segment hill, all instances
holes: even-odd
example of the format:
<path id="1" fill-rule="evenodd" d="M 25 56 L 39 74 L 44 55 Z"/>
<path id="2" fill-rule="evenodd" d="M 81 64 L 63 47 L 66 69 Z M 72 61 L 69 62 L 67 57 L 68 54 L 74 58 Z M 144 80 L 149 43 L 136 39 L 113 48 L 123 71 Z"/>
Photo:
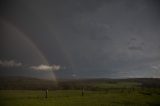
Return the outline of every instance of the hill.
<path id="1" fill-rule="evenodd" d="M 59 89 L 80 89 L 84 88 L 90 90 L 101 90 L 113 88 L 115 89 L 122 88 L 132 88 L 139 87 L 156 88 L 160 88 L 160 79 L 156 78 L 141 78 L 123 79 L 81 79 L 77 80 L 71 79 L 60 79 L 56 82 L 52 80 L 40 79 L 28 77 L 0 77 L 0 89 L 2 90 L 6 89 L 17 90 L 35 90 L 52 89 L 52 90 Z"/>

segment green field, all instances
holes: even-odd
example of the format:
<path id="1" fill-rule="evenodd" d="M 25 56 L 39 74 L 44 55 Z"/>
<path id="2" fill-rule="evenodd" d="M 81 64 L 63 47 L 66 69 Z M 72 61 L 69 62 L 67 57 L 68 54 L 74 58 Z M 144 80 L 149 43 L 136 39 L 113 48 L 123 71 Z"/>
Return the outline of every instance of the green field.
<path id="1" fill-rule="evenodd" d="M 81 95 L 81 91 L 79 90 L 63 90 L 49 91 L 48 94 L 48 98 L 45 98 L 45 93 L 44 91 L 36 90 L 1 90 L 0 93 L 0 106 L 160 106 L 160 89 L 147 88 L 143 89 L 137 88 L 135 89 L 112 89 L 105 91 L 85 91 L 84 96 Z"/>
<path id="2" fill-rule="evenodd" d="M 5 78 L 1 78 L 0 81 L 0 106 L 160 106 L 160 79 L 105 79 L 97 79 L 77 80 L 61 80 L 56 84 L 52 81 L 48 80 L 36 79 L 32 78 L 14 77 L 9 77 Z M 48 96 L 48 98 L 45 98 L 45 89 L 49 89 Z M 81 93 L 82 87 L 84 90 L 84 96 L 82 96 L 82 91 Z"/>

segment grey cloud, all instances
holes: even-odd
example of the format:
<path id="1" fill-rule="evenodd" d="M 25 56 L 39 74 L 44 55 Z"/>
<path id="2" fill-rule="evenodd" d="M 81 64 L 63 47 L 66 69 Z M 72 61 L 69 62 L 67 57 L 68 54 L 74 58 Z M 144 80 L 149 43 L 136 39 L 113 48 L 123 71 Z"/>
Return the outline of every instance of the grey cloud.
<path id="1" fill-rule="evenodd" d="M 144 42 L 143 42 L 140 40 L 136 38 L 131 38 L 128 43 L 129 46 L 128 47 L 129 50 L 142 51 L 144 47 Z"/>
<path id="2" fill-rule="evenodd" d="M 14 60 L 0 60 L 0 66 L 5 67 L 18 67 L 22 66 L 22 63 L 21 62 L 17 62 Z"/>
<path id="3" fill-rule="evenodd" d="M 131 46 L 127 48 L 130 50 L 135 50 L 140 51 L 144 49 L 140 46 Z"/>

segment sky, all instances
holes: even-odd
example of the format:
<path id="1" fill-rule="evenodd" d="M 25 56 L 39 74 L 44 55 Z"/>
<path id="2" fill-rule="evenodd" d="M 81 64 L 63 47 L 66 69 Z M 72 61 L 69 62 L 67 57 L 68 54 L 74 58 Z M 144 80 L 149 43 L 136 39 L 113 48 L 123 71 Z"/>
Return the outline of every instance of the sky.
<path id="1" fill-rule="evenodd" d="M 160 76 L 160 13 L 159 9 L 160 2 L 157 0 L 13 0 L 15 1 L 8 0 L 0 2 L 0 76 L 26 76 L 42 78 L 55 78 L 53 79 L 62 78 L 105 78 L 159 78 Z"/>

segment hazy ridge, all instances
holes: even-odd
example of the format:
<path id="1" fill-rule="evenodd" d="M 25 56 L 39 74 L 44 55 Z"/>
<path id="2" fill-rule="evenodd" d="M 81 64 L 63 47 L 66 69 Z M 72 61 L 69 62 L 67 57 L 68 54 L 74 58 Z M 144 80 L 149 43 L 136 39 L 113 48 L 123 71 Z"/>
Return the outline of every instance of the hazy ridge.
<path id="1" fill-rule="evenodd" d="M 50 89 L 54 90 L 59 89 L 80 89 L 83 87 L 90 90 L 102 89 L 113 88 L 126 88 L 143 87 L 156 88 L 160 88 L 160 79 L 158 78 L 139 78 L 121 79 L 109 79 L 105 78 L 97 79 L 78 79 L 80 80 L 74 79 L 59 79 L 56 81 L 51 80 L 34 78 L 30 77 L 22 77 L 16 76 L 12 77 L 8 76 L 9 77 L 0 77 L 0 89 L 3 90 L 7 89 L 16 90 L 37 90 Z"/>

